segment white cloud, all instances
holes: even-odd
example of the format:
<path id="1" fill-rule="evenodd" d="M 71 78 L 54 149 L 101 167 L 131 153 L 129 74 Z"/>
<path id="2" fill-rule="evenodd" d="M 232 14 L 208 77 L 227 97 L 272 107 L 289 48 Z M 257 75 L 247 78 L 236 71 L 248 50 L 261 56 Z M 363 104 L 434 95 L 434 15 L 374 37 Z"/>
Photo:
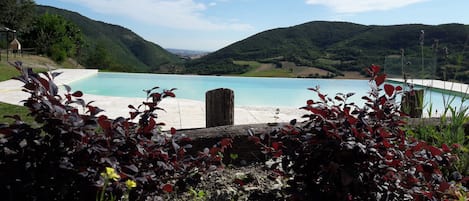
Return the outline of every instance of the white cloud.
<path id="1" fill-rule="evenodd" d="M 317 5 L 322 5 L 331 8 L 336 12 L 341 13 L 356 13 L 369 11 L 380 10 L 386 10 L 398 8 L 417 3 L 423 2 L 428 0 L 306 0 L 306 4 Z"/>
<path id="2" fill-rule="evenodd" d="M 151 25 L 155 25 L 179 29 L 196 30 L 247 30 L 252 28 L 249 24 L 224 22 L 220 21 L 215 22 L 208 19 L 208 17 L 203 15 L 203 13 L 210 5 L 206 5 L 202 3 L 198 3 L 193 0 L 141 0 L 137 1 L 133 0 L 64 0 L 84 6 L 89 8 L 96 12 L 111 15 L 128 17 L 138 21 L 144 22 Z"/>

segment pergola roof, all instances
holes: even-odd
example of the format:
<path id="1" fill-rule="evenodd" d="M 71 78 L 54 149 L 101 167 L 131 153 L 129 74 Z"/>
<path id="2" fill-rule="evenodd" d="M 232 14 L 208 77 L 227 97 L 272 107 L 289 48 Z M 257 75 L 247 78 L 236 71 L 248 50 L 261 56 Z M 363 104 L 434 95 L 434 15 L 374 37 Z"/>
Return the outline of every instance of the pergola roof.
<path id="1" fill-rule="evenodd" d="M 11 29 L 7 27 L 0 27 L 0 32 L 16 32 L 16 30 Z"/>

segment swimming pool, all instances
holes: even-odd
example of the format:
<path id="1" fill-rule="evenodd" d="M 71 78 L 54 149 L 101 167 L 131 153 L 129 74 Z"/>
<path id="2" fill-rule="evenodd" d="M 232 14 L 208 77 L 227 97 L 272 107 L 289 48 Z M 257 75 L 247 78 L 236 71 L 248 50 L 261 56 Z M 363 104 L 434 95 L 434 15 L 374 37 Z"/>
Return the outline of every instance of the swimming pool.
<path id="1" fill-rule="evenodd" d="M 176 97 L 186 99 L 205 101 L 205 92 L 217 88 L 228 88 L 233 90 L 235 94 L 235 106 L 242 106 L 283 107 L 300 107 L 305 105 L 305 101 L 309 99 L 319 100 L 317 94 L 306 89 L 312 87 L 319 86 L 322 92 L 332 97 L 337 93 L 346 93 L 353 92 L 356 94 L 350 98 L 349 102 L 354 102 L 358 104 L 363 104 L 361 97 L 366 96 L 369 90 L 368 80 L 307 79 L 285 78 L 264 78 L 242 77 L 218 76 L 178 75 L 154 74 L 122 73 L 116 73 L 100 72 L 94 76 L 71 83 L 71 87 L 76 90 L 81 90 L 85 93 L 99 95 L 125 97 L 140 97 L 145 98 L 145 94 L 142 90 L 158 86 L 162 89 L 166 89 L 177 88 L 176 92 Z M 428 89 L 425 94 L 425 101 L 432 100 L 433 109 L 442 111 L 443 107 L 443 94 Z M 454 102 L 455 106 L 459 107 L 461 103 L 461 98 L 457 97 Z"/>

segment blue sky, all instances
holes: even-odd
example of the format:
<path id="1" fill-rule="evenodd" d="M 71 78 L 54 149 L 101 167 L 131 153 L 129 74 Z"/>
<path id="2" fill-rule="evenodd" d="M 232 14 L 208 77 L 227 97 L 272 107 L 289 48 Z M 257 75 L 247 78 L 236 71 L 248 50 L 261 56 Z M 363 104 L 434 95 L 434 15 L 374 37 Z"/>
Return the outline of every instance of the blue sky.
<path id="1" fill-rule="evenodd" d="M 324 20 L 329 21 L 343 21 L 369 25 L 388 25 L 418 23 L 434 25 L 448 23 L 456 23 L 469 24 L 468 0 L 36 0 L 37 4 L 56 7 L 77 12 L 92 19 L 122 26 L 130 29 L 147 40 L 151 41 L 165 48 L 214 51 L 255 34 L 269 29 L 292 26 L 312 21 Z"/>

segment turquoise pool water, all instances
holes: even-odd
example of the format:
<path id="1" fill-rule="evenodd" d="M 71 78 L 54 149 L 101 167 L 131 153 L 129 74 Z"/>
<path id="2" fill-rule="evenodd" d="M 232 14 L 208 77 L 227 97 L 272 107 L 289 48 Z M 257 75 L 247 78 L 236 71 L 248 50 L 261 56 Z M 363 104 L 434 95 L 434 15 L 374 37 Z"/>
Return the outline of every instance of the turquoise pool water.
<path id="1" fill-rule="evenodd" d="M 71 83 L 71 87 L 75 90 L 81 90 L 85 93 L 98 95 L 128 97 L 139 97 L 144 98 L 146 94 L 142 90 L 158 86 L 163 89 L 178 88 L 175 92 L 178 98 L 190 99 L 194 100 L 205 101 L 205 92 L 217 88 L 227 88 L 232 89 L 235 93 L 235 102 L 236 106 L 257 106 L 280 107 L 300 107 L 305 105 L 305 101 L 309 99 L 318 100 L 317 94 L 307 89 L 311 87 L 320 86 L 321 91 L 333 98 L 336 93 L 347 93 L 352 92 L 357 93 L 349 99 L 358 104 L 363 104 L 361 97 L 367 95 L 369 88 L 367 80 L 347 80 L 325 79 L 306 79 L 284 78 L 263 78 L 241 77 L 217 76 L 175 75 L 149 74 L 121 73 L 107 73 L 101 72 L 96 75 L 82 80 Z M 442 112 L 443 106 L 443 94 L 427 89 L 426 94 L 425 101 L 431 100 L 433 104 L 433 108 Z M 459 107 L 461 103 L 461 98 L 456 98 L 453 105 Z"/>

